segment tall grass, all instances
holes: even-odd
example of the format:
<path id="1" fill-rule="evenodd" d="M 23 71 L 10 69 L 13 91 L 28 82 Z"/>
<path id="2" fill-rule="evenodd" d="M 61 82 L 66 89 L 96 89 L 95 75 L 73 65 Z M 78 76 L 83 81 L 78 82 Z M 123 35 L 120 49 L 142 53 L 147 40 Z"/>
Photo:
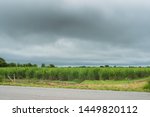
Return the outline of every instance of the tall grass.
<path id="1" fill-rule="evenodd" d="M 79 82 L 86 80 L 115 80 L 132 79 L 146 77 L 150 76 L 150 68 L 109 68 L 111 67 L 105 68 L 50 68 L 24 67 L 8 67 L 6 68 L 0 68 L 0 80 L 1 82 L 2 78 L 14 77 L 14 75 L 16 79 L 37 79 L 48 80 L 52 80 L 71 81 L 81 81 Z"/>
<path id="2" fill-rule="evenodd" d="M 150 92 L 150 79 L 144 87 L 144 89 L 149 90 Z"/>

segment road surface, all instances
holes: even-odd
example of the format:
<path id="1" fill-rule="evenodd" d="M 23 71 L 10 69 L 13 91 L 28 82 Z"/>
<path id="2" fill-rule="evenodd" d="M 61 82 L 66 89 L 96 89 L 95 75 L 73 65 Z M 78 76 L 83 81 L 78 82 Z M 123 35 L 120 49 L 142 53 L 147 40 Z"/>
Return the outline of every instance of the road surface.
<path id="1" fill-rule="evenodd" d="M 150 93 L 140 92 L 132 92 L 114 91 L 108 91 L 90 90 L 70 89 L 49 88 L 38 88 L 28 87 L 10 86 L 0 86 L 0 100 L 150 100 Z"/>

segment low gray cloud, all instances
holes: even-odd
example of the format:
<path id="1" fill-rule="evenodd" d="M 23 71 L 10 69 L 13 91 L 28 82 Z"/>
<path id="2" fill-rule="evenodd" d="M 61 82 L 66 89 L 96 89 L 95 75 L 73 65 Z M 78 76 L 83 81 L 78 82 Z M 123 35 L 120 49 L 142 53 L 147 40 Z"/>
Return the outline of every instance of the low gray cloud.
<path id="1" fill-rule="evenodd" d="M 79 63 L 92 64 L 104 63 L 115 64 L 141 64 L 150 63 L 149 56 L 148 52 L 149 48 L 150 26 L 149 22 L 150 20 L 149 11 L 150 13 L 150 2 L 146 0 L 138 0 L 140 1 L 132 0 L 133 1 L 127 0 L 113 0 L 115 1 L 107 0 L 91 0 L 93 1 L 85 0 L 26 0 L 12 0 L 0 0 L 0 55 L 8 59 L 8 60 L 25 61 L 27 60 L 40 63 L 41 60 L 44 60 L 48 62 L 51 61 L 57 64 Z M 36 58 L 38 60 L 33 60 Z"/>

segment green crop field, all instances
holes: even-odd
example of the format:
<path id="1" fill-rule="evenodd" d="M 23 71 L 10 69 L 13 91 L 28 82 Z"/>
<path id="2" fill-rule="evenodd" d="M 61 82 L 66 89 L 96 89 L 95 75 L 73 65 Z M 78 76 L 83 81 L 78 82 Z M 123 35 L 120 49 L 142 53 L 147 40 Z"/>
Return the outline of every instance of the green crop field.
<path id="1" fill-rule="evenodd" d="M 0 80 L 1 84 L 5 84 L 7 82 L 16 82 L 21 80 L 24 81 L 26 80 L 31 81 L 44 81 L 52 83 L 53 82 L 54 84 L 54 81 L 59 81 L 59 85 L 60 83 L 60 81 L 65 82 L 73 82 L 78 84 L 79 88 L 80 88 L 79 84 L 83 86 L 84 85 L 90 84 L 89 83 L 97 86 L 100 88 L 94 88 L 97 89 L 104 89 L 99 86 L 105 86 L 103 85 L 102 85 L 102 81 L 106 86 L 106 84 L 116 86 L 116 83 L 122 84 L 121 81 L 126 84 L 128 81 L 128 84 L 132 82 L 132 81 L 136 81 L 140 87 L 142 87 L 148 90 L 149 90 L 150 74 L 150 68 L 143 68 L 145 67 L 137 68 L 123 68 L 115 67 L 117 68 L 109 67 L 100 68 L 96 67 L 82 68 L 77 67 L 73 68 L 48 68 L 28 67 L 1 67 L 0 70 Z M 107 87 L 108 88 L 103 88 L 105 89 L 112 89 Z M 88 87 L 86 86 L 88 89 L 89 87 L 91 85 L 88 85 Z M 90 89 L 95 89 L 91 87 Z M 136 86 L 137 84 L 133 84 Z M 140 85 L 139 84 L 142 84 L 142 86 Z M 75 87 L 74 85 L 73 89 Z M 146 81 L 145 79 L 146 77 Z"/>
<path id="2" fill-rule="evenodd" d="M 14 75 L 16 79 L 36 79 L 51 80 L 70 81 L 76 80 L 81 82 L 85 80 L 117 80 L 132 79 L 141 78 L 150 76 L 150 68 L 110 68 L 112 67 L 106 68 L 46 68 L 28 67 L 6 67 L 4 68 L 0 68 L 0 77 L 7 78 L 8 76 L 10 77 L 14 77 Z"/>

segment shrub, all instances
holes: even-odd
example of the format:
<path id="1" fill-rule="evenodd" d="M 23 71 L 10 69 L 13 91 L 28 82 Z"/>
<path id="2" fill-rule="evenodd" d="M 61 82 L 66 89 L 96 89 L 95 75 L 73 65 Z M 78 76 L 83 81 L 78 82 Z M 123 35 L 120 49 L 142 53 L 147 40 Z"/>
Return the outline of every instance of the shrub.
<path id="1" fill-rule="evenodd" d="M 4 81 L 4 77 L 0 75 L 0 82 L 3 82 Z"/>
<path id="2" fill-rule="evenodd" d="M 150 90 L 150 79 L 144 87 L 144 89 L 148 90 L 149 92 Z"/>

